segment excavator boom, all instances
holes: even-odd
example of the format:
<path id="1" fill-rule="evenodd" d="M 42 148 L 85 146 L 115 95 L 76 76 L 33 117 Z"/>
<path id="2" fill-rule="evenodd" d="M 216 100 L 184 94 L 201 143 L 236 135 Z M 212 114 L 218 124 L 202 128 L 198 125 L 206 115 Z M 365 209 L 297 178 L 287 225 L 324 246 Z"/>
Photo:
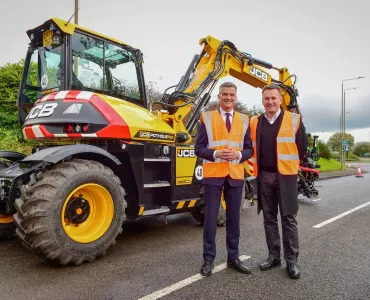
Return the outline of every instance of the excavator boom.
<path id="1" fill-rule="evenodd" d="M 238 50 L 234 44 L 228 41 L 221 41 L 211 36 L 208 36 L 200 40 L 200 45 L 204 45 L 200 55 L 195 55 L 187 71 L 176 87 L 175 91 L 166 97 L 161 103 L 165 107 L 169 109 L 169 113 L 161 113 L 161 117 L 171 124 L 175 131 L 181 138 L 177 141 L 189 143 L 191 140 L 189 136 L 198 121 L 200 112 L 207 104 L 210 98 L 211 93 L 218 80 L 227 76 L 232 76 L 256 88 L 262 88 L 267 85 L 273 83 L 277 84 L 283 89 L 283 101 L 282 106 L 284 110 L 289 110 L 293 112 L 299 113 L 296 97 L 298 93 L 294 85 L 296 81 L 296 76 L 289 73 L 287 68 L 277 68 L 267 62 L 254 58 L 249 54 Z M 272 76 L 266 69 L 273 69 L 278 72 L 279 78 L 275 80 Z M 185 126 L 183 121 L 190 111 L 191 113 Z"/>

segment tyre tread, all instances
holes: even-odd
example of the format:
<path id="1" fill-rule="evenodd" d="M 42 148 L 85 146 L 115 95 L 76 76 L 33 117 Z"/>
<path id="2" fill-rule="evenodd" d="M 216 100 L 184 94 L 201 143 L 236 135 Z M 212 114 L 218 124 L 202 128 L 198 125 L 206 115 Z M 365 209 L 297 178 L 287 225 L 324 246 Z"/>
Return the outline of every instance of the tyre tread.
<path id="1" fill-rule="evenodd" d="M 118 234 L 122 233 L 122 224 L 126 217 L 124 212 L 128 202 L 124 198 L 125 192 L 118 177 L 114 173 L 111 169 L 95 161 L 78 159 L 73 159 L 67 162 L 63 162 L 55 165 L 45 172 L 31 175 L 29 183 L 21 187 L 21 196 L 15 202 L 16 213 L 14 217 L 17 235 L 25 246 L 43 258 L 57 262 L 62 265 L 72 264 L 79 265 L 86 261 L 90 262 L 94 261 L 97 257 L 104 256 L 107 249 L 114 245 L 116 239 Z M 49 210 L 53 203 L 54 195 L 63 184 L 67 180 L 73 176 L 84 171 L 90 171 L 102 173 L 106 177 L 110 178 L 119 188 L 123 203 L 123 212 L 119 220 L 120 226 L 115 231 L 110 240 L 97 250 L 90 254 L 75 253 L 70 249 L 60 246 L 57 239 L 54 238 L 53 229 L 51 225 L 54 222 L 49 215 Z"/>

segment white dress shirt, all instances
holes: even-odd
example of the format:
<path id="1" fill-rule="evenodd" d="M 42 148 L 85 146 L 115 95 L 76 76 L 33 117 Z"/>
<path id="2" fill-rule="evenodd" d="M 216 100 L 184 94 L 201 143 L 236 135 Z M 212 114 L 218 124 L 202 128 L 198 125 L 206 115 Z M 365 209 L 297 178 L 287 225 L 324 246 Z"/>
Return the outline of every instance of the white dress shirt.
<path id="1" fill-rule="evenodd" d="M 230 124 L 232 124 L 234 112 L 234 110 L 233 110 L 229 112 L 224 111 L 221 107 L 219 109 L 222 117 L 225 123 L 226 126 L 226 117 L 227 119 L 226 113 L 230 113 L 229 117 L 230 121 Z M 238 161 L 240 161 L 242 157 L 241 153 L 240 151 L 236 151 L 239 153 L 239 157 Z M 215 150 L 213 154 L 214 159 L 216 159 L 216 154 L 217 150 Z"/>
<path id="2" fill-rule="evenodd" d="M 222 109 L 220 106 L 220 112 L 223 119 L 226 125 L 226 118 L 227 118 L 226 114 L 227 112 L 223 110 Z M 230 120 L 230 124 L 232 124 L 233 116 L 234 114 L 234 110 L 231 111 L 227 113 L 230 113 L 229 118 Z"/>
<path id="3" fill-rule="evenodd" d="M 271 119 L 269 119 L 266 113 L 264 115 L 267 120 L 268 120 L 271 125 L 274 123 L 279 116 L 281 112 L 281 111 L 280 107 L 279 109 L 274 115 Z"/>

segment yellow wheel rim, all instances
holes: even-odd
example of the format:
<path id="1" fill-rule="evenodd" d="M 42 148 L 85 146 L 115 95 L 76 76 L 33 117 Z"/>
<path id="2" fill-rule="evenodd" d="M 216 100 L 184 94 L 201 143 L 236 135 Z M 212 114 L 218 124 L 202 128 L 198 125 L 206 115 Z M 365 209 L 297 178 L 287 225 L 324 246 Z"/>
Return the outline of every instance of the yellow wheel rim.
<path id="1" fill-rule="evenodd" d="M 221 199 L 221 203 L 224 210 L 226 211 L 226 204 L 224 196 L 224 194 L 222 191 Z"/>
<path id="2" fill-rule="evenodd" d="M 89 183 L 80 186 L 70 193 L 64 202 L 62 210 L 61 219 L 64 231 L 73 240 L 80 243 L 90 243 L 96 241 L 105 234 L 112 222 L 114 213 L 114 207 L 113 200 L 109 192 L 103 187 L 97 184 Z"/>
<path id="3" fill-rule="evenodd" d="M 12 223 L 13 221 L 13 216 L 9 215 L 0 214 L 0 224 L 5 224 Z"/>

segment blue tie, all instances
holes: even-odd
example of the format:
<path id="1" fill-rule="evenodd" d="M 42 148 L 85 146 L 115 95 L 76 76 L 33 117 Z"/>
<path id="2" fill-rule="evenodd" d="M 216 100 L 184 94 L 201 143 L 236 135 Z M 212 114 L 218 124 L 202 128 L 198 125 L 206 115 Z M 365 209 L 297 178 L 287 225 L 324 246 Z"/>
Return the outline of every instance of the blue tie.
<path id="1" fill-rule="evenodd" d="M 228 131 L 229 132 L 230 132 L 231 126 L 230 117 L 230 113 L 226 113 L 226 127 Z"/>

